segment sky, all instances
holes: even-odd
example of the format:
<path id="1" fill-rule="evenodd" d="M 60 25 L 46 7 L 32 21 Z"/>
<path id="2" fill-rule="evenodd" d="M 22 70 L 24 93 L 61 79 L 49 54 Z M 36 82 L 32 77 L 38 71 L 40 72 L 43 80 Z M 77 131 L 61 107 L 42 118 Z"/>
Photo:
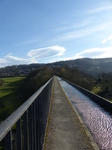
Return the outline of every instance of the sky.
<path id="1" fill-rule="evenodd" d="M 49 63 L 59 61 L 67 60 L 71 60 L 79 58 L 105 58 L 112 57 L 112 0 L 66 0 L 21 0 L 17 1 L 13 0 L 0 0 L 0 67 L 23 64 L 40 63 Z"/>

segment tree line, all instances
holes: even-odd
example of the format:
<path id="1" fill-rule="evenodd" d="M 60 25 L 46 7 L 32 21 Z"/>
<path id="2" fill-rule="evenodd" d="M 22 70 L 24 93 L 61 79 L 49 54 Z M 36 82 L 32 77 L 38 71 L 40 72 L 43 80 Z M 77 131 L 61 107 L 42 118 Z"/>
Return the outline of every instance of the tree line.
<path id="1" fill-rule="evenodd" d="M 91 90 L 92 86 L 93 77 L 82 72 L 77 69 L 71 69 L 67 67 L 61 67 L 63 68 L 59 67 L 60 68 L 56 67 L 57 68 L 49 67 L 45 67 L 35 70 L 28 74 L 24 82 L 24 87 L 23 85 L 22 91 L 24 92 L 25 98 L 28 98 L 29 97 L 46 82 L 52 77 L 55 75 L 68 80 L 85 88 L 89 90 Z"/>

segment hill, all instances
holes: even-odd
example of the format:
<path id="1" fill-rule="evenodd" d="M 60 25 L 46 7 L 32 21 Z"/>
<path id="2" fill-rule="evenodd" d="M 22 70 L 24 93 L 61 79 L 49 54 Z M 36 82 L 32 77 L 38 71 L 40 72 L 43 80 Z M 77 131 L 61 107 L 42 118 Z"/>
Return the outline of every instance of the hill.
<path id="1" fill-rule="evenodd" d="M 81 58 L 83 59 L 78 59 L 66 61 L 61 61 L 52 63 L 44 64 L 32 64 L 28 65 L 8 66 L 4 68 L 0 68 L 0 77 L 11 76 L 25 76 L 32 71 L 39 68 L 44 67 L 50 67 L 55 68 L 68 67 L 72 69 L 77 69 L 86 73 L 87 74 L 94 76 L 96 76 L 103 73 L 108 73 L 112 72 L 112 58 L 93 59 L 89 58 Z"/>
<path id="2" fill-rule="evenodd" d="M 88 58 L 81 58 L 83 59 L 79 59 L 67 61 L 63 61 L 50 64 L 50 65 L 59 66 L 57 67 L 62 66 L 67 66 L 71 68 L 76 68 L 84 72 L 93 76 L 98 76 L 96 75 L 104 73 L 108 73 L 112 72 L 112 58 L 95 59 Z"/>

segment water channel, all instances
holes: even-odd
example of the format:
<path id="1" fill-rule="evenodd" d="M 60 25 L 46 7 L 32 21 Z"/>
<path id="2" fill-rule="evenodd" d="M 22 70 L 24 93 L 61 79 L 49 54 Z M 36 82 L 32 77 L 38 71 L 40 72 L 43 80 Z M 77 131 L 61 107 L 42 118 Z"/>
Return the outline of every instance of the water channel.
<path id="1" fill-rule="evenodd" d="M 62 80 L 59 78 L 60 83 L 66 93 L 66 94 L 72 103 L 73 105 L 77 110 L 85 124 L 88 128 L 94 139 L 98 145 L 101 150 L 112 150 L 112 116 L 97 104 L 94 102 L 88 97 L 83 94 L 75 88 L 70 85 L 66 82 Z"/>

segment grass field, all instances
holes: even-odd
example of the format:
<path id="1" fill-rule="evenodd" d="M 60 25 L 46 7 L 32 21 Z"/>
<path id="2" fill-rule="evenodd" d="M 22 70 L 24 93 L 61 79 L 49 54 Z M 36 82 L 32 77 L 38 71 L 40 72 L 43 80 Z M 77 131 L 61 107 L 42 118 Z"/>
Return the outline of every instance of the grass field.
<path id="1" fill-rule="evenodd" d="M 4 83 L 2 87 L 0 87 L 0 122 L 7 118 L 10 114 L 20 106 L 23 102 L 23 94 L 21 90 L 20 89 L 21 86 L 23 85 L 24 81 L 25 78 L 23 77 L 11 77 L 9 78 L 2 78 L 4 81 Z"/>
<path id="2" fill-rule="evenodd" d="M 99 94 L 97 93 L 101 91 L 101 87 L 99 86 L 94 86 L 91 91 L 92 93 L 97 94 Z"/>
<path id="3" fill-rule="evenodd" d="M 93 93 L 99 95 L 100 92 L 102 92 L 102 87 L 100 86 L 104 86 L 105 87 L 111 85 L 109 84 L 100 84 L 96 86 L 93 86 L 92 90 L 90 91 Z M 107 97 L 106 98 L 106 94 L 107 94 L 110 93 L 112 93 L 112 92 L 110 91 L 107 93 L 104 91 L 105 93 L 105 95 L 104 96 L 100 95 L 102 97 L 110 101 L 111 102 L 112 102 L 112 94 L 111 95 L 111 96 Z"/>

